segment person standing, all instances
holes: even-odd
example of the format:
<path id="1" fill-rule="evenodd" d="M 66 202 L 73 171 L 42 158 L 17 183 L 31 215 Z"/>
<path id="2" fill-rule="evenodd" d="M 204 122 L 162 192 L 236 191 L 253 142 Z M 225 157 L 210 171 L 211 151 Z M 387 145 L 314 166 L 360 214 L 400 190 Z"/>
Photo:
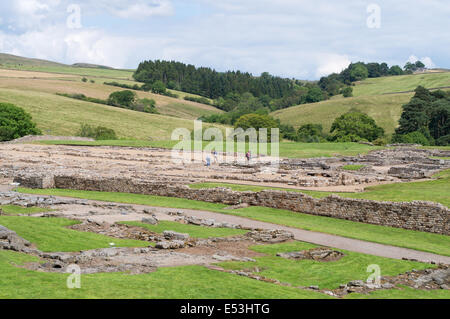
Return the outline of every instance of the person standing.
<path id="1" fill-rule="evenodd" d="M 252 152 L 248 151 L 245 156 L 246 156 L 247 162 L 250 162 L 251 158 L 251 153 Z"/>

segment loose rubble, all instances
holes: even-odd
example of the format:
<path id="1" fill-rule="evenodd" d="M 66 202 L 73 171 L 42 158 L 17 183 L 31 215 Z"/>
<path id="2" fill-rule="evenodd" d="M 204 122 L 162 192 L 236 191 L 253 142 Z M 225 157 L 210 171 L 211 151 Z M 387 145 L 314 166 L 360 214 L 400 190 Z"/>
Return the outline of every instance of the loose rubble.
<path id="1" fill-rule="evenodd" d="M 288 259 L 301 260 L 307 259 L 326 262 L 339 260 L 345 256 L 342 252 L 334 250 L 327 248 L 317 248 L 298 252 L 278 253 L 277 256 Z"/>
<path id="2" fill-rule="evenodd" d="M 36 249 L 33 246 L 30 242 L 24 239 L 17 235 L 17 233 L 1 225 L 0 226 L 0 249 L 16 251 L 17 252 L 21 252 L 29 254 L 39 254 L 40 252 Z"/>
<path id="3" fill-rule="evenodd" d="M 261 231 L 253 231 L 246 234 L 246 237 L 250 238 L 257 241 L 267 243 L 279 243 L 294 239 L 294 235 L 291 232 L 283 230 L 263 230 Z"/>

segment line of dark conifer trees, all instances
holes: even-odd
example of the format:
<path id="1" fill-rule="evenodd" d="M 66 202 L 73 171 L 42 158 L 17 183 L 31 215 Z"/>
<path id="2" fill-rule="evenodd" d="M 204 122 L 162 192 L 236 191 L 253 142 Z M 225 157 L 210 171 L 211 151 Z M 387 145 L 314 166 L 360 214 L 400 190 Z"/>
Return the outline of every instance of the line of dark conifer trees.
<path id="1" fill-rule="evenodd" d="M 271 75 L 266 72 L 254 77 L 251 73 L 238 71 L 218 72 L 213 69 L 205 67 L 197 67 L 179 62 L 155 60 L 157 61 L 145 61 L 141 63 L 134 74 L 134 79 L 148 86 L 160 81 L 168 88 L 198 95 L 212 99 L 217 100 L 216 106 L 226 111 L 232 111 L 236 105 L 221 107 L 225 104 L 236 99 L 236 95 L 250 94 L 260 100 L 263 105 L 273 111 L 296 105 L 323 101 L 334 95 L 342 94 L 346 97 L 352 96 L 350 86 L 355 82 L 370 78 L 394 75 L 401 75 L 407 73 L 399 66 L 388 67 L 387 63 L 367 63 L 360 62 L 352 63 L 339 74 L 334 73 L 315 82 L 290 79 Z"/>

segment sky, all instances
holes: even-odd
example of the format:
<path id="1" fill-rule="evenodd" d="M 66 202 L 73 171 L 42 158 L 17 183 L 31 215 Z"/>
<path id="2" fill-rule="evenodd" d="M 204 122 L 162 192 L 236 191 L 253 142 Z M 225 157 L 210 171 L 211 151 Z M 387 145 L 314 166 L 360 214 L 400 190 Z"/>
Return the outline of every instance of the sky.
<path id="1" fill-rule="evenodd" d="M 450 0 L 375 0 L 370 1 L 350 0 L 176 0 L 1 0 L 0 5 L 0 52 L 70 64 L 83 62 L 133 69 L 144 60 L 174 60 L 199 66 L 212 67 L 219 71 L 240 70 L 258 75 L 265 71 L 280 76 L 301 79 L 314 80 L 334 72 L 339 72 L 351 62 L 386 62 L 390 65 L 403 65 L 408 61 L 422 60 L 428 67 L 450 68 Z"/>

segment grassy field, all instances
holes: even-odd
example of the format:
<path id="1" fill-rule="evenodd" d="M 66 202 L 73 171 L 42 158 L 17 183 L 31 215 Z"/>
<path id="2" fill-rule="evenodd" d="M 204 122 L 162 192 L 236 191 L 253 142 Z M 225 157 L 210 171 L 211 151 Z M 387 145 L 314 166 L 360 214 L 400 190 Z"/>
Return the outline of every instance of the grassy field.
<path id="1" fill-rule="evenodd" d="M 67 74 L 83 76 L 98 77 L 105 76 L 109 78 L 126 79 L 132 79 L 133 70 L 123 70 L 103 68 L 81 68 L 45 60 L 26 58 L 23 57 L 0 53 L 0 68 L 18 70 L 42 72 L 52 73 Z"/>
<path id="2" fill-rule="evenodd" d="M 28 262 L 37 262 L 36 258 L 18 253 L 5 251 L 0 251 L 0 299 L 7 299 L 278 299 L 327 299 L 332 298 L 322 294 L 288 287 L 278 286 L 248 278 L 211 270 L 200 266 L 193 266 L 166 268 L 160 268 L 154 273 L 139 275 L 129 275 L 118 273 L 106 273 L 82 275 L 81 280 L 81 289 L 67 289 L 66 282 L 69 274 L 47 273 L 36 272 L 16 267 Z"/>
<path id="3" fill-rule="evenodd" d="M 345 156 L 355 156 L 359 154 L 366 154 L 370 151 L 375 150 L 382 149 L 382 147 L 371 146 L 355 143 L 307 143 L 281 142 L 279 145 L 279 156 L 285 158 L 307 158 L 322 157 Z M 38 144 L 51 145 L 67 145 L 90 146 L 109 146 L 132 147 L 151 147 L 172 149 L 179 141 L 154 141 L 132 140 L 114 140 L 112 141 L 96 141 L 92 142 L 88 141 L 39 141 Z M 210 142 L 203 142 L 203 147 L 206 147 Z M 222 143 L 222 149 L 226 152 L 226 146 Z M 216 149 L 221 149 L 217 146 L 221 144 L 213 143 L 211 144 L 216 145 Z M 270 144 L 267 148 L 270 155 L 271 147 Z M 237 145 L 235 145 L 234 151 L 237 151 Z M 248 145 L 246 145 L 246 150 L 248 150 Z"/>
<path id="4" fill-rule="evenodd" d="M 407 91 L 415 89 L 419 84 L 429 88 L 450 86 L 450 72 L 445 72 L 369 79 L 365 80 L 357 84 L 354 89 L 354 98 L 343 99 L 339 97 L 323 102 L 293 107 L 271 113 L 285 123 L 297 127 L 309 123 L 319 123 L 323 125 L 325 131 L 329 131 L 331 125 L 335 118 L 355 107 L 367 113 L 375 119 L 380 126 L 384 128 L 388 135 L 392 134 L 397 126 L 401 111 L 401 106 L 409 101 L 413 93 L 386 95 L 381 94 Z M 0 54 L 0 88 L 12 90 L 19 90 L 52 93 L 66 93 L 71 94 L 82 93 L 87 96 L 104 99 L 112 92 L 121 89 L 104 85 L 103 82 L 112 81 L 129 84 L 136 84 L 132 77 L 133 70 L 121 70 L 101 68 L 80 68 L 46 61 L 30 59 Z M 193 119 L 222 111 L 210 106 L 183 100 L 184 96 L 196 96 L 188 93 L 172 91 L 180 96 L 180 100 L 143 92 L 137 92 L 141 98 L 146 97 L 155 99 L 157 103 L 157 108 L 160 114 L 187 119 Z M 86 77 L 96 83 L 81 83 L 81 77 Z M 139 139 L 141 135 L 132 136 L 128 134 L 130 138 Z"/>
<path id="5" fill-rule="evenodd" d="M 125 82 L 114 78 L 89 78 L 89 80 L 94 80 L 95 83 L 81 81 L 82 76 L 73 76 L 69 74 L 60 74 L 11 70 L 0 69 L 0 88 L 4 89 L 26 91 L 30 91 L 38 93 L 46 93 L 83 94 L 89 97 L 101 99 L 107 99 L 111 93 L 126 89 L 112 86 L 104 85 L 104 82 Z M 196 119 L 203 115 L 208 115 L 223 112 L 220 110 L 211 106 L 169 97 L 142 91 L 135 91 L 139 98 L 149 98 L 156 101 L 156 107 L 159 113 L 163 115 L 172 116 L 185 119 Z M 127 81 L 131 84 L 136 84 L 137 82 Z"/>
<path id="6" fill-rule="evenodd" d="M 166 140 L 171 138 L 172 131 L 177 128 L 184 127 L 192 130 L 194 125 L 192 120 L 178 118 L 161 115 L 144 113 L 103 105 L 86 102 L 63 97 L 48 93 L 7 89 L 0 89 L 0 102 L 12 103 L 24 109 L 31 114 L 38 126 L 44 134 L 68 136 L 75 135 L 79 129 L 81 124 L 99 125 L 114 129 L 120 138 L 148 140 Z M 210 127 L 213 125 L 204 124 L 204 127 Z"/>
<path id="7" fill-rule="evenodd" d="M 324 262 L 309 260 L 291 260 L 275 256 L 279 253 L 296 252 L 315 248 L 318 246 L 300 242 L 293 242 L 289 243 L 255 246 L 251 247 L 252 250 L 269 255 L 262 257 L 255 257 L 256 262 L 226 262 L 220 264 L 223 268 L 237 270 L 252 270 L 255 266 L 261 271 L 253 274 L 277 280 L 297 286 L 309 287 L 316 284 L 321 289 L 338 289 L 340 284 L 345 284 L 353 280 L 361 280 L 366 281 L 368 277 L 367 266 L 375 264 L 380 267 L 382 276 L 392 276 L 400 274 L 413 269 L 417 270 L 430 268 L 429 264 L 384 258 L 341 250 L 345 255 L 341 260 L 330 262 Z M 447 295 L 450 296 L 450 291 Z"/>
<path id="8" fill-rule="evenodd" d="M 394 95 L 364 96 L 342 99 L 334 99 L 317 103 L 307 104 L 291 107 L 271 113 L 274 117 L 280 119 L 282 123 L 290 124 L 297 128 L 305 124 L 322 124 L 325 132 L 329 132 L 332 124 L 336 118 L 347 112 L 352 108 L 356 108 L 374 118 L 377 124 L 385 129 L 386 134 L 393 134 L 402 113 L 402 105 L 406 104 L 411 98 L 413 94 L 398 94 Z"/>
<path id="9" fill-rule="evenodd" d="M 0 298 L 5 299 L 96 299 L 100 298 L 115 299 L 121 298 L 130 299 L 151 299 L 155 298 L 166 299 L 229 299 L 331 299 L 324 294 L 271 284 L 231 274 L 215 271 L 199 266 L 193 266 L 162 268 L 153 273 L 132 276 L 120 273 L 105 273 L 81 275 L 81 289 L 67 289 L 66 282 L 69 274 L 45 273 L 32 271 L 17 267 L 26 263 L 39 261 L 36 257 L 8 251 L 0 251 Z M 326 263 L 307 261 L 289 261 L 273 256 L 277 252 L 290 251 L 310 248 L 312 245 L 298 242 L 286 244 L 256 247 L 253 249 L 269 255 L 265 257 L 258 257 L 256 263 L 227 263 L 223 265 L 229 268 L 237 269 L 257 266 L 261 266 L 262 275 L 297 285 L 318 285 L 322 288 L 331 287 L 359 278 L 364 281 L 368 275 L 365 271 L 369 264 L 376 263 L 381 266 L 382 275 L 394 275 L 408 270 L 424 268 L 424 264 L 405 261 L 400 261 L 346 252 L 346 256 L 338 262 Z M 375 292 L 370 295 L 349 295 L 348 298 L 449 298 L 448 291 L 417 291 L 410 289 L 393 290 Z"/>
<path id="10" fill-rule="evenodd" d="M 226 205 L 176 198 L 135 194 L 98 192 L 57 189 L 27 189 L 19 188 L 19 192 L 35 194 L 73 197 L 94 200 L 164 207 L 187 209 L 202 210 L 234 215 L 261 221 L 308 230 L 326 233 L 384 244 L 402 247 L 444 255 L 450 256 L 450 236 L 415 231 L 361 223 L 339 219 L 303 214 L 284 210 L 262 207 L 251 207 L 234 210 L 225 210 Z"/>
<path id="11" fill-rule="evenodd" d="M 52 211 L 49 209 L 38 207 L 24 207 L 13 205 L 2 205 L 4 206 L 0 206 L 0 208 L 6 216 L 7 215 L 14 215 L 27 214 L 31 214 L 47 212 Z"/>
<path id="12" fill-rule="evenodd" d="M 23 65 L 21 66 L 17 64 L 3 64 L 1 67 L 5 69 L 9 69 L 23 71 L 28 71 L 49 73 L 60 74 L 67 74 L 86 77 L 97 78 L 97 77 L 102 78 L 116 79 L 129 80 L 133 80 L 132 76 L 134 71 L 130 70 L 107 69 L 97 68 L 87 68 L 77 67 L 62 65 Z"/>
<path id="13" fill-rule="evenodd" d="M 396 76 L 376 78 L 367 79 L 357 84 L 354 88 L 354 96 L 380 95 L 382 94 L 399 92 L 412 91 L 416 89 L 420 85 L 426 88 L 450 87 L 450 72 L 444 72 L 442 73 L 429 73 L 412 75 Z"/>
<path id="14" fill-rule="evenodd" d="M 153 232 L 162 234 L 165 231 L 169 230 L 181 233 L 186 233 L 190 235 L 190 237 L 197 238 L 202 238 L 204 239 L 212 237 L 226 237 L 245 234 L 247 231 L 238 229 L 220 228 L 212 228 L 194 225 L 187 224 L 183 224 L 176 222 L 165 221 L 161 221 L 156 225 L 151 225 L 139 222 L 130 221 L 132 222 L 122 222 L 122 224 L 133 226 L 141 227 L 149 230 Z"/>
<path id="15" fill-rule="evenodd" d="M 391 94 L 382 95 L 388 93 L 396 93 L 400 92 L 413 91 L 417 86 L 421 85 L 427 88 L 446 87 L 450 87 L 450 72 L 432 73 L 413 75 L 398 76 L 367 79 L 356 84 L 354 88 L 354 97 L 350 98 L 343 98 L 339 96 L 324 102 L 300 105 L 277 111 L 272 113 L 273 116 L 279 119 L 284 123 L 292 125 L 297 128 L 302 125 L 311 123 L 316 124 L 322 124 L 325 132 L 329 131 L 334 120 L 351 109 L 356 108 L 366 113 L 370 116 L 374 118 L 378 125 L 385 129 L 386 134 L 391 135 L 397 126 L 402 110 L 402 105 L 406 104 L 410 100 L 414 93 Z"/>
<path id="16" fill-rule="evenodd" d="M 116 247 L 148 247 L 150 243 L 142 241 L 118 239 L 93 233 L 81 232 L 65 228 L 79 223 L 76 221 L 60 218 L 41 218 L 29 217 L 7 216 L 0 216 L 0 224 L 14 231 L 23 238 L 37 245 L 37 248 L 46 252 L 72 252 L 77 251 L 111 247 L 109 243 L 114 243 Z"/>

